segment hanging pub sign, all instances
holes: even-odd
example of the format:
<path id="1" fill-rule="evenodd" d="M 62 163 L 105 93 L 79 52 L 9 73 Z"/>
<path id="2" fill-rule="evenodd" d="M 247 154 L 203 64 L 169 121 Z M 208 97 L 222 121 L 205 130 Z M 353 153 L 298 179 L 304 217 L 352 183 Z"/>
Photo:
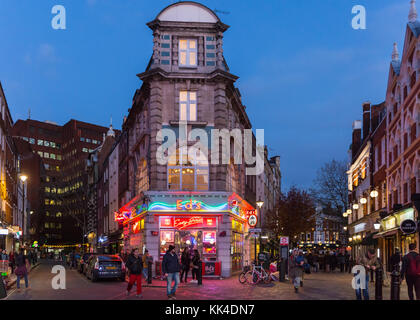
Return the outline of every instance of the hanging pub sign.
<path id="1" fill-rule="evenodd" d="M 252 214 L 248 216 L 248 223 L 250 227 L 255 227 L 257 225 L 258 219 L 256 215 L 254 214 Z"/>
<path id="2" fill-rule="evenodd" d="M 410 219 L 405 219 L 407 220 L 402 221 L 400 225 L 400 230 L 401 228 L 402 233 L 407 234 L 411 234 L 416 232 L 417 230 L 417 223 L 414 221 Z"/>

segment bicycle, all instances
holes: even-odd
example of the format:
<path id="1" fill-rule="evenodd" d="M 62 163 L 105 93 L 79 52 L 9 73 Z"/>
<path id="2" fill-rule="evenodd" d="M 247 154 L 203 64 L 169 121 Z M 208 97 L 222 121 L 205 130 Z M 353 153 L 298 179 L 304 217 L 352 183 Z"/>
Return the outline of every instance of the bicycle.
<path id="1" fill-rule="evenodd" d="M 248 271 L 250 271 L 250 266 L 244 266 L 244 267 L 243 271 L 239 274 L 239 278 L 238 278 L 240 283 L 243 284 L 247 282 L 245 276 Z"/>
<path id="2" fill-rule="evenodd" d="M 256 265 L 254 264 L 252 268 L 252 272 L 250 269 L 249 271 L 245 273 L 245 278 L 247 283 L 252 284 L 257 284 L 261 282 L 268 283 L 271 281 L 270 273 L 269 275 L 265 270 L 262 265 Z"/>

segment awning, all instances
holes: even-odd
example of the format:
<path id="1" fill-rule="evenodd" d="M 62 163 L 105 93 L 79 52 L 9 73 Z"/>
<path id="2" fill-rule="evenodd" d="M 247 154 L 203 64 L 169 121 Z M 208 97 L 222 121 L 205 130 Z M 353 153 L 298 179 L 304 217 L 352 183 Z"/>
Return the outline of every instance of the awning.
<path id="1" fill-rule="evenodd" d="M 399 229 L 398 228 L 394 228 L 396 229 L 391 230 L 378 233 L 373 236 L 374 239 L 390 236 L 395 235 L 393 234 L 397 234 Z"/>

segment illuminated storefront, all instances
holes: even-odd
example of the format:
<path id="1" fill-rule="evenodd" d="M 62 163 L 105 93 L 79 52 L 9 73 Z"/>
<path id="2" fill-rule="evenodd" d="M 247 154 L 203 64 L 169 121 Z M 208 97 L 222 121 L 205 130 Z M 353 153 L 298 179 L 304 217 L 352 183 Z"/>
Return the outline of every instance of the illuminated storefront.
<path id="1" fill-rule="evenodd" d="M 242 269 L 246 258 L 249 254 L 249 246 L 245 238 L 248 232 L 247 218 L 248 212 L 255 212 L 255 209 L 237 195 L 224 192 L 189 193 L 171 192 L 148 192 L 135 199 L 115 213 L 115 219 L 124 225 L 124 249 L 140 248 L 141 252 L 147 248 L 149 252 L 159 264 L 171 244 L 179 255 L 186 247 L 192 252 L 197 249 L 203 262 L 203 276 L 229 276 L 231 273 Z"/>

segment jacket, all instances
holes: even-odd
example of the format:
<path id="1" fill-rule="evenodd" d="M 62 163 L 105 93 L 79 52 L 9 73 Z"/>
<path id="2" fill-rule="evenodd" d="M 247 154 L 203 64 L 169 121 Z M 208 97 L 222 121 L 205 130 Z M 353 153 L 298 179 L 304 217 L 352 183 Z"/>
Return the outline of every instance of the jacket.
<path id="1" fill-rule="evenodd" d="M 293 254 L 289 259 L 289 277 L 292 278 L 302 277 L 303 275 L 303 264 L 301 267 L 301 262 L 304 262 L 304 258 L 302 256 L 298 256 L 294 257 Z"/>
<path id="2" fill-rule="evenodd" d="M 169 252 L 167 252 L 164 256 L 162 263 L 162 270 L 164 274 L 167 273 L 175 273 L 180 271 L 180 265 L 179 260 L 177 254 L 173 254 Z"/>
<path id="3" fill-rule="evenodd" d="M 380 262 L 376 256 L 370 259 L 368 258 L 367 254 L 363 254 L 357 261 L 357 265 L 362 265 L 365 269 L 366 273 L 367 272 L 371 270 L 370 268 L 374 266 L 375 268 L 379 268 L 382 266 Z M 365 267 L 367 266 L 371 267 L 368 269 Z"/>
<path id="4" fill-rule="evenodd" d="M 181 264 L 188 269 L 190 265 L 191 261 L 191 259 L 189 253 L 183 253 L 181 257 Z"/>
<path id="5" fill-rule="evenodd" d="M 131 272 L 129 273 L 134 275 L 141 274 L 143 269 L 143 263 L 141 258 L 139 255 L 137 258 L 133 255 L 135 254 L 130 254 L 127 260 L 126 266 L 129 270 Z"/>
<path id="6" fill-rule="evenodd" d="M 403 277 L 408 275 L 410 266 L 410 259 L 416 259 L 419 256 L 417 252 L 412 251 L 412 252 L 407 253 L 404 257 L 402 261 L 401 276 L 402 279 Z M 410 257 L 411 255 L 411 258 Z"/>

